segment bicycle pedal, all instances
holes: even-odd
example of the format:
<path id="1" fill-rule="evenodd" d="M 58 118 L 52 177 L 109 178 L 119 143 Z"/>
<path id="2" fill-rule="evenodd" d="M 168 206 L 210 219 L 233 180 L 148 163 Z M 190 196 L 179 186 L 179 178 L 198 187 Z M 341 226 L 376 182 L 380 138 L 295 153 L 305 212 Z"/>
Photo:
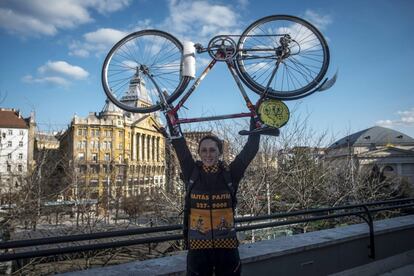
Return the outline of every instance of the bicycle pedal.
<path id="1" fill-rule="evenodd" d="M 253 130 L 247 131 L 249 130 L 243 130 L 239 131 L 239 135 L 249 135 L 256 134 L 274 136 L 279 136 L 280 132 L 278 128 L 267 127 L 263 127 L 261 128 L 257 128 Z"/>

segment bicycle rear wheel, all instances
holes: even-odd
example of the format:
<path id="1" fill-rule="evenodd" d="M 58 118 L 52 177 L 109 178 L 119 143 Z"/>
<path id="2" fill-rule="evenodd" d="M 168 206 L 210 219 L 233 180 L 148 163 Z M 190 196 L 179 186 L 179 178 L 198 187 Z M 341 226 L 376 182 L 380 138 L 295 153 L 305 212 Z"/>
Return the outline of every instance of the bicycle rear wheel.
<path id="1" fill-rule="evenodd" d="M 106 57 L 103 65 L 101 77 L 103 87 L 106 94 L 111 101 L 119 107 L 127 111 L 141 113 L 147 113 L 159 110 L 161 106 L 160 96 L 156 87 L 150 79 L 148 75 L 150 74 L 158 86 L 162 91 L 167 102 L 170 103 L 176 99 L 184 90 L 191 78 L 181 76 L 182 68 L 182 58 L 183 46 L 177 39 L 168 33 L 156 30 L 144 30 L 130 34 L 115 44 Z"/>
<path id="2" fill-rule="evenodd" d="M 252 90 L 260 95 L 266 92 L 266 97 L 282 100 L 288 100 L 297 99 L 309 95 L 316 86 L 320 83 L 327 71 L 329 63 L 329 49 L 323 36 L 315 27 L 306 21 L 297 17 L 285 15 L 273 15 L 258 20 L 251 24 L 241 35 L 237 47 L 238 54 L 235 61 L 239 77 Z M 273 74 L 278 63 L 277 72 Z"/>

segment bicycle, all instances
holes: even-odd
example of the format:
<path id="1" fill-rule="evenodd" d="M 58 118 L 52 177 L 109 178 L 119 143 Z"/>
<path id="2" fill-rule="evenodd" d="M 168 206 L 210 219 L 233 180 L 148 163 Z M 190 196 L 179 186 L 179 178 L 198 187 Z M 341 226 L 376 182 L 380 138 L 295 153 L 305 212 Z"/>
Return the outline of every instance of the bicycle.
<path id="1" fill-rule="evenodd" d="M 146 113 L 162 110 L 174 126 L 187 123 L 245 117 L 255 117 L 256 129 L 252 131 L 241 130 L 239 134 L 246 135 L 256 132 L 271 135 L 278 135 L 278 128 L 282 127 L 289 119 L 289 110 L 282 100 L 294 100 L 328 88 L 333 85 L 325 77 L 329 64 L 329 48 L 322 34 L 310 23 L 298 17 L 286 15 L 271 15 L 253 22 L 241 35 L 219 35 L 212 38 L 207 47 L 187 42 L 183 44 L 169 33 L 154 29 L 138 31 L 128 35 L 115 44 L 106 57 L 102 69 L 102 85 L 107 96 L 115 105 L 129 112 Z M 204 78 L 217 62 L 225 62 L 243 97 L 250 112 L 206 117 L 177 119 L 177 113 Z M 195 53 L 200 54 L 207 52 L 212 59 L 200 75 L 195 78 Z M 139 103 L 136 95 L 126 92 L 131 84 L 146 86 L 142 89 Z M 250 100 L 242 83 L 254 92 L 261 96 L 255 106 Z M 176 105 L 172 104 L 186 89 L 190 82 L 194 77 L 195 81 Z M 234 38 L 238 38 L 237 44 Z"/>

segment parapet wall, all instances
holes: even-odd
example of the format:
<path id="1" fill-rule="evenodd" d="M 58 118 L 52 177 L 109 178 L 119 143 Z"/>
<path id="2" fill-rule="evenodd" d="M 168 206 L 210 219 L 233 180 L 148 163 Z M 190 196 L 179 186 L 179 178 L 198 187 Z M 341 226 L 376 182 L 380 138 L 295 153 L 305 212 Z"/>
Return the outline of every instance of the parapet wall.
<path id="1" fill-rule="evenodd" d="M 346 270 L 371 263 L 376 260 L 369 258 L 369 229 L 367 223 L 342 227 L 278 238 L 274 240 L 262 241 L 251 244 L 240 245 L 240 253 L 243 265 L 242 270 L 243 275 L 326 275 Z M 414 215 L 410 215 L 374 222 L 376 257 L 377 261 L 414 249 Z M 135 262 L 120 265 L 63 274 L 67 275 L 88 275 L 92 276 L 101 275 L 185 275 L 186 259 L 186 252 L 174 256 Z"/>

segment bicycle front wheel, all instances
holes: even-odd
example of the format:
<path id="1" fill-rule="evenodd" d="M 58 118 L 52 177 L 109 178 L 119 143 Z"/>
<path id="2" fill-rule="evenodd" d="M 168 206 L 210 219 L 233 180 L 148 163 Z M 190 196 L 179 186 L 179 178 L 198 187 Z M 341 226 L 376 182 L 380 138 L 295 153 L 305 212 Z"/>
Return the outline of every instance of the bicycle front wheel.
<path id="1" fill-rule="evenodd" d="M 241 35 L 237 47 L 238 54 L 235 61 L 239 76 L 246 85 L 255 92 L 266 97 L 282 100 L 288 100 L 297 99 L 309 95 L 316 86 L 320 83 L 327 71 L 329 63 L 329 50 L 326 41 L 320 32 L 308 22 L 300 18 L 286 15 L 275 15 L 260 19 L 250 25 Z"/>
<path id="2" fill-rule="evenodd" d="M 188 84 L 190 78 L 181 76 L 182 68 L 182 57 L 183 47 L 179 40 L 168 33 L 156 30 L 144 30 L 130 34 L 115 44 L 106 57 L 103 65 L 101 77 L 104 90 L 109 99 L 120 108 L 130 112 L 145 113 L 153 112 L 159 110 L 163 101 L 160 100 L 160 96 L 157 85 L 163 94 L 163 98 L 169 103 L 175 100 L 183 91 Z M 149 75 L 152 77 L 153 81 L 150 79 Z"/>

